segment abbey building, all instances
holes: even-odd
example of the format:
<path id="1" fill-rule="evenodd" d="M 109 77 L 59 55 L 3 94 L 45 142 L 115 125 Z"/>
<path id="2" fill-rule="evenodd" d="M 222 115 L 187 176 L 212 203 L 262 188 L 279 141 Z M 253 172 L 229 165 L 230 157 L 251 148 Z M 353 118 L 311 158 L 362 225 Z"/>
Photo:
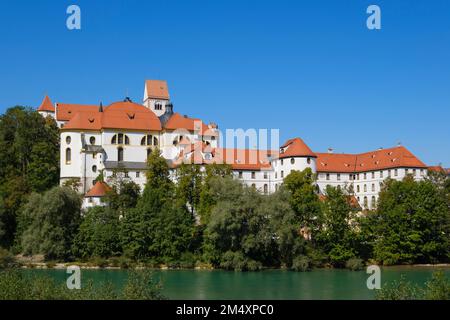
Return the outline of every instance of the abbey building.
<path id="1" fill-rule="evenodd" d="M 175 112 L 170 99 L 167 82 L 158 80 L 149 80 L 145 82 L 143 103 L 136 103 L 128 99 L 105 106 L 101 105 L 86 105 L 63 103 L 53 103 L 46 96 L 38 109 L 40 115 L 53 117 L 60 128 L 61 142 L 60 154 L 61 168 L 60 180 L 61 184 L 70 179 L 77 179 L 80 183 L 80 190 L 85 196 L 85 207 L 101 204 L 101 198 L 109 188 L 107 182 L 117 169 L 124 170 L 125 178 L 133 180 L 143 188 L 145 182 L 146 158 L 157 147 L 173 169 L 184 162 L 193 163 L 203 166 L 214 163 L 225 163 L 231 165 L 235 177 L 248 185 L 253 186 L 263 193 L 273 193 L 282 183 L 284 178 L 293 170 L 303 170 L 309 167 L 317 176 L 317 184 L 322 195 L 327 185 L 352 188 L 356 199 L 362 208 L 375 208 L 382 183 L 387 178 L 402 179 L 408 174 L 417 179 L 423 179 L 427 174 L 428 167 L 405 147 L 399 146 L 357 154 L 338 154 L 331 151 L 325 153 L 313 152 L 301 138 L 294 138 L 287 141 L 277 150 L 225 149 L 221 147 L 219 139 L 219 129 L 215 123 L 207 123 Z M 93 184 L 100 172 L 104 173 L 105 183 Z"/>

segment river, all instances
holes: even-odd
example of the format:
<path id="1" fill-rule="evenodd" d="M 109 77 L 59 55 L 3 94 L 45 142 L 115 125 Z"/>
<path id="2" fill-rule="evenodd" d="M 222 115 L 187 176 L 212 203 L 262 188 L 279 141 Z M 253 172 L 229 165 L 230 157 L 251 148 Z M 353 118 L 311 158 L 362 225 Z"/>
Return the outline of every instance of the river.
<path id="1" fill-rule="evenodd" d="M 320 269 L 307 272 L 295 272 L 283 270 L 270 270 L 258 272 L 231 272 L 219 270 L 210 271 L 200 270 L 155 270 L 154 275 L 163 284 L 163 294 L 170 299 L 374 299 L 374 291 L 367 288 L 366 282 L 369 275 L 364 271 L 354 271 L 330 269 Z M 393 280 L 398 280 L 402 274 L 409 280 L 420 285 L 424 284 L 434 271 L 443 270 L 448 278 L 450 275 L 450 268 L 422 267 L 386 267 L 381 269 L 381 279 L 382 285 Z M 111 281 L 120 286 L 126 281 L 127 270 L 91 269 L 81 269 L 82 282 L 92 279 L 96 283 Z M 30 270 L 25 271 L 49 275 L 58 281 L 65 282 L 67 277 L 65 270 L 52 269 Z"/>

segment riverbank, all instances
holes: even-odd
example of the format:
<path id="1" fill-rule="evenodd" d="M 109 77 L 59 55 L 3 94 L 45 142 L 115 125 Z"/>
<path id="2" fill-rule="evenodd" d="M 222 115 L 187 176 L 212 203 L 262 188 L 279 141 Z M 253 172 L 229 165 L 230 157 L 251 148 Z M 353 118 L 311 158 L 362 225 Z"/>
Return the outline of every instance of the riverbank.
<path id="1" fill-rule="evenodd" d="M 15 258 L 20 268 L 27 269 L 65 269 L 69 266 L 77 265 L 82 269 L 102 270 L 100 269 L 111 270 L 142 269 L 165 270 L 222 270 L 222 269 L 214 268 L 211 264 L 199 263 L 189 267 L 183 266 L 176 266 L 164 264 L 145 263 L 132 261 L 131 260 L 123 261 L 119 259 L 113 260 L 90 261 L 84 262 L 78 261 L 66 262 L 44 261 L 44 256 L 27 256 L 17 255 Z M 450 264 L 444 263 L 440 263 L 436 264 L 417 264 L 403 265 L 381 266 L 385 268 L 450 268 Z M 322 270 L 335 269 L 331 266 L 315 267 L 314 269 Z M 262 270 L 287 270 L 287 268 L 265 268 Z"/>

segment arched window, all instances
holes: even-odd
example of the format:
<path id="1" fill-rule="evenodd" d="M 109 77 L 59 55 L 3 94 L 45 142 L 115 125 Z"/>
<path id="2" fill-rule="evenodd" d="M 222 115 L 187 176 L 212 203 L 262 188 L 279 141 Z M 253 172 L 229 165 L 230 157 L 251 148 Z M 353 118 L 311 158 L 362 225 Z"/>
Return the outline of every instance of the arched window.
<path id="1" fill-rule="evenodd" d="M 268 185 L 266 184 L 264 184 L 264 194 L 267 194 L 268 192 Z"/>
<path id="2" fill-rule="evenodd" d="M 70 164 L 71 162 L 71 150 L 70 148 L 66 148 L 65 155 L 66 164 Z"/>
<path id="3" fill-rule="evenodd" d="M 152 137 L 153 139 L 152 135 L 148 135 L 144 136 L 141 140 L 141 145 L 151 145 L 152 143 Z"/>
<path id="4" fill-rule="evenodd" d="M 360 187 L 361 186 L 357 185 L 357 190 L 358 194 L 360 191 Z"/>
<path id="5" fill-rule="evenodd" d="M 72 137 L 68 136 L 66 138 L 66 143 L 68 146 L 71 142 L 71 138 Z"/>
<path id="6" fill-rule="evenodd" d="M 375 196 L 372 196 L 371 202 L 371 206 L 373 210 L 376 206 L 376 200 Z"/>
<path id="7" fill-rule="evenodd" d="M 366 195 L 364 198 L 364 207 L 367 208 L 368 206 L 368 199 Z"/>
<path id="8" fill-rule="evenodd" d="M 291 158 L 291 164 L 295 164 L 295 158 Z"/>
<path id="9" fill-rule="evenodd" d="M 372 184 L 372 192 L 375 192 L 375 184 Z"/>
<path id="10" fill-rule="evenodd" d="M 120 147 L 116 150 L 118 150 L 118 160 L 119 162 L 123 161 L 124 157 L 124 152 L 123 148 Z"/>
<path id="11" fill-rule="evenodd" d="M 368 185 L 364 184 L 364 192 L 367 192 L 367 186 Z"/>
<path id="12" fill-rule="evenodd" d="M 96 140 L 94 136 L 91 136 L 90 139 L 90 143 L 91 145 L 95 145 L 95 142 Z"/>
<path id="13" fill-rule="evenodd" d="M 114 135 L 111 141 L 111 144 L 122 144 L 129 145 L 130 143 L 129 137 L 128 136 L 123 134 L 124 133 L 119 133 L 115 135 Z"/>
<path id="14" fill-rule="evenodd" d="M 98 166 L 94 165 L 92 167 L 92 172 L 96 173 L 95 172 L 97 171 L 97 167 Z"/>

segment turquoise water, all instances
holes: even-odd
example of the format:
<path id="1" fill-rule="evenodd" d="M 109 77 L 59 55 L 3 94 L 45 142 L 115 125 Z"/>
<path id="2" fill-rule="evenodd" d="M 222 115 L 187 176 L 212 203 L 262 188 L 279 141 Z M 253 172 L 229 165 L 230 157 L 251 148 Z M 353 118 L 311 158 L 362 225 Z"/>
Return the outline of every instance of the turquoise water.
<path id="1" fill-rule="evenodd" d="M 366 288 L 366 281 L 369 275 L 362 271 L 354 272 L 346 270 L 321 269 L 308 272 L 294 272 L 282 270 L 271 270 L 259 272 L 232 272 L 217 270 L 212 271 L 198 270 L 155 270 L 154 275 L 156 279 L 160 280 L 163 286 L 163 294 L 170 299 L 374 299 L 374 291 Z M 422 286 L 433 272 L 439 269 L 444 271 L 447 277 L 450 277 L 450 268 L 412 267 L 391 267 L 382 269 L 381 274 L 382 284 L 394 280 L 398 280 L 402 274 L 409 280 Z M 96 283 L 110 281 L 121 287 L 126 280 L 127 270 L 81 270 L 82 282 L 92 279 Z M 28 270 L 24 272 L 35 272 L 49 275 L 58 281 L 65 283 L 67 276 L 65 270 L 50 269 L 52 270 Z"/>

